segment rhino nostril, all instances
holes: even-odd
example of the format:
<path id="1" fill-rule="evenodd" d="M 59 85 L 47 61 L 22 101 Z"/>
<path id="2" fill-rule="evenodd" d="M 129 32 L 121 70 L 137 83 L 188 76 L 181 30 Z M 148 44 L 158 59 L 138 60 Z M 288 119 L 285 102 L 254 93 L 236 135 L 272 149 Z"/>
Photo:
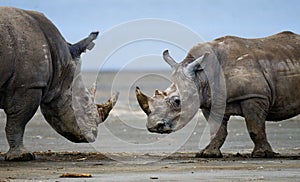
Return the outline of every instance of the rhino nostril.
<path id="1" fill-rule="evenodd" d="M 93 134 L 96 138 L 98 131 L 97 133 L 97 128 L 93 128 L 92 131 Z"/>
<path id="2" fill-rule="evenodd" d="M 162 130 L 164 128 L 165 124 L 166 123 L 162 121 L 158 121 L 160 122 L 157 122 L 157 128 L 158 130 Z"/>

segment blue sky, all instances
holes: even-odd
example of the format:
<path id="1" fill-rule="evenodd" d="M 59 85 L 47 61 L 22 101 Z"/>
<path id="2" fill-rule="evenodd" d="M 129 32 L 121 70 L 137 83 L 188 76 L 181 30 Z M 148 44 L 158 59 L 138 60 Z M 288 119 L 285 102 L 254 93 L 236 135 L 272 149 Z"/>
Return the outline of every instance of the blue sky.
<path id="1" fill-rule="evenodd" d="M 48 0 L 0 0 L 0 6 L 11 6 L 43 12 L 58 28 L 67 41 L 71 42 L 75 42 L 88 35 L 91 31 L 98 30 L 102 33 L 96 43 L 100 45 L 90 52 L 83 56 L 83 68 L 86 69 L 122 69 L 137 57 L 145 55 L 158 55 L 149 57 L 157 60 L 164 48 L 169 48 L 179 62 L 184 57 L 187 50 L 178 51 L 174 48 L 160 42 L 153 42 L 145 41 L 145 45 L 140 41 L 127 47 L 119 52 L 115 51 L 111 56 L 101 56 L 100 48 L 105 46 L 110 43 L 100 41 L 107 35 L 111 35 L 111 42 L 118 41 L 108 32 L 122 24 L 136 20 L 150 18 L 166 20 L 170 20 L 183 26 L 199 35 L 203 41 L 209 41 L 225 35 L 233 35 L 252 38 L 267 36 L 285 30 L 289 30 L 300 34 L 300 1 L 296 0 L 141 0 Z M 145 61 L 140 65 L 138 61 L 131 67 L 134 69 L 145 68 L 164 69 L 169 67 L 160 60 L 152 62 Z M 127 31 L 125 30 L 121 35 L 127 37 Z M 141 31 L 147 32 L 147 30 L 141 28 Z M 129 52 L 135 52 L 133 55 Z M 161 27 L 156 24 L 157 28 Z"/>

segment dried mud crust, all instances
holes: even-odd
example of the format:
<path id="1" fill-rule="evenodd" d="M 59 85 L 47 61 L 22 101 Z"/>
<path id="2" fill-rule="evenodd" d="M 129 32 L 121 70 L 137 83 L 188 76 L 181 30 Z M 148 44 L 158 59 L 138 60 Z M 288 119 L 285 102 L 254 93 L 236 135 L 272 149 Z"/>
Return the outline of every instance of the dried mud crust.
<path id="1" fill-rule="evenodd" d="M 144 153 L 146 154 L 132 153 L 112 153 L 106 154 L 108 153 L 92 152 L 58 152 L 46 151 L 44 152 L 36 152 L 32 153 L 36 156 L 36 162 L 45 162 L 49 161 L 58 162 L 62 161 L 63 162 L 69 161 L 70 162 L 91 161 L 89 162 L 96 161 L 105 161 L 110 162 L 108 161 L 114 162 L 112 161 L 119 162 L 113 159 L 115 157 L 126 159 L 127 158 L 131 159 L 132 158 L 138 159 L 136 158 L 145 159 L 150 158 L 164 160 L 180 160 L 193 160 L 201 162 L 210 161 L 234 161 L 238 160 L 242 161 L 261 160 L 279 160 L 283 159 L 288 160 L 300 160 L 300 153 L 298 154 L 293 153 L 277 154 L 271 158 L 261 158 L 259 159 L 251 158 L 251 154 L 244 154 L 238 153 L 234 154 L 230 153 L 225 153 L 222 158 L 199 158 L 194 156 L 197 154 L 190 152 L 180 152 L 174 153 L 170 155 L 164 153 L 160 154 L 152 154 Z M 5 153 L 0 152 L 0 162 L 4 160 Z M 114 156 L 111 158 L 109 157 L 107 156 Z"/>
<path id="2" fill-rule="evenodd" d="M 200 180 L 209 181 L 212 179 L 219 179 L 216 181 L 234 181 L 242 179 L 245 181 L 262 180 L 277 181 L 293 181 L 300 177 L 299 171 L 300 165 L 300 154 L 284 154 L 278 155 L 273 158 L 263 159 L 251 158 L 249 154 L 238 154 L 225 153 L 222 158 L 195 158 L 195 153 L 191 152 L 179 152 L 169 155 L 164 153 L 152 154 L 124 153 L 112 153 L 86 152 L 54 152 L 49 151 L 45 152 L 34 152 L 37 160 L 22 162 L 12 162 L 4 161 L 4 157 L 5 153 L 0 153 L 0 182 L 5 181 L 65 181 L 60 177 L 66 174 L 74 174 L 78 175 L 85 174 L 89 174 L 92 176 L 87 180 L 98 181 L 144 181 L 157 179 L 164 181 L 172 181 Z M 144 164 L 134 162 L 146 161 Z M 70 180 L 74 181 L 74 177 Z M 83 181 L 81 179 L 76 181 Z"/>

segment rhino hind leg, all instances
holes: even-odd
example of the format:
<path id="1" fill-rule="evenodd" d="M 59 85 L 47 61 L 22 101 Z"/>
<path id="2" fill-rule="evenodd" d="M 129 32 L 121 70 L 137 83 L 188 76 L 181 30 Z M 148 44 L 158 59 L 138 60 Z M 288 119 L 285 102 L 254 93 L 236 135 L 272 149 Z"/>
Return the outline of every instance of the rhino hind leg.
<path id="1" fill-rule="evenodd" d="M 242 111 L 245 118 L 246 124 L 250 137 L 254 144 L 255 145 L 252 153 L 251 156 L 257 158 L 265 158 L 274 157 L 275 153 L 273 152 L 272 148 L 267 139 L 266 131 L 265 126 L 265 121 L 267 114 L 268 102 L 267 100 L 259 99 L 250 99 L 252 100 L 247 100 L 243 101 L 241 105 L 242 107 Z"/>
<path id="2" fill-rule="evenodd" d="M 209 120 L 209 112 L 207 111 L 203 111 L 203 113 L 210 127 L 210 131 L 211 139 L 210 143 L 202 150 L 198 153 L 197 152 L 196 157 L 207 158 L 222 158 L 223 156 L 220 149 L 224 143 L 228 133 L 227 131 L 227 127 L 228 119 L 230 118 L 224 117 L 222 121 L 223 122 L 217 122 L 217 120 Z"/>
<path id="3" fill-rule="evenodd" d="M 9 97 L 10 101 L 7 108 L 5 110 L 7 117 L 7 121 L 5 129 L 8 142 L 10 148 L 5 157 L 5 160 L 12 161 L 23 161 L 34 160 L 35 156 L 31 153 L 27 151 L 23 144 L 23 138 L 25 127 L 28 122 L 33 116 L 37 110 L 39 106 L 42 94 L 42 89 L 32 89 L 26 90 L 22 89 L 18 89 L 13 96 Z"/>

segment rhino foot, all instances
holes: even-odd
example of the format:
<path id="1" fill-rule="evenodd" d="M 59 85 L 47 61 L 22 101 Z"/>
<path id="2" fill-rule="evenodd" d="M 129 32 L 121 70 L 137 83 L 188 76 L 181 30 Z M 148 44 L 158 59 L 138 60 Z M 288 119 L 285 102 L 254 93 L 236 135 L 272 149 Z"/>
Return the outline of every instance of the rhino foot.
<path id="1" fill-rule="evenodd" d="M 16 150 L 7 152 L 6 157 L 5 155 L 5 160 L 8 161 L 26 161 L 35 160 L 35 158 L 34 154 L 31 153 L 26 151 L 25 149 L 21 150 Z"/>
<path id="2" fill-rule="evenodd" d="M 272 151 L 268 150 L 256 150 L 251 153 L 251 157 L 256 158 L 272 158 L 277 154 L 279 153 L 276 153 L 271 150 Z"/>
<path id="3" fill-rule="evenodd" d="M 195 157 L 198 158 L 222 158 L 223 156 L 220 150 L 218 149 L 205 149 L 203 150 L 198 153 L 196 153 Z"/>

